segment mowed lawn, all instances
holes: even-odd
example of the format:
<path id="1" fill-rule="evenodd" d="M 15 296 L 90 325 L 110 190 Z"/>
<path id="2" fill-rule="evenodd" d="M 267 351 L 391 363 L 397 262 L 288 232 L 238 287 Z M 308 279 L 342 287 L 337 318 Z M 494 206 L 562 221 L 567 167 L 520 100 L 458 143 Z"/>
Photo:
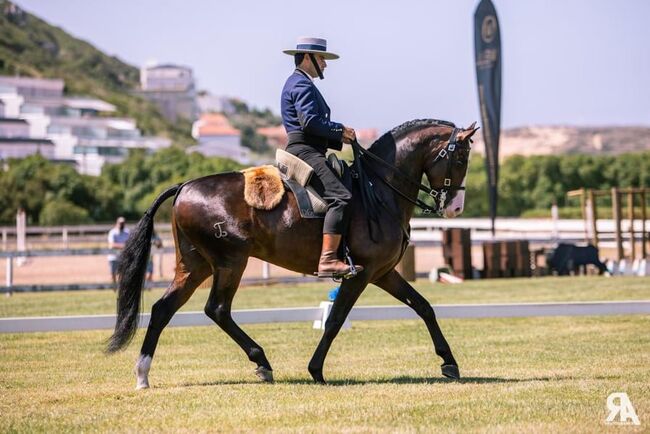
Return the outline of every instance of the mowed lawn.
<path id="1" fill-rule="evenodd" d="M 313 384 L 305 368 L 321 335 L 307 323 L 256 325 L 243 326 L 264 348 L 274 368 L 275 384 L 260 384 L 253 372 L 254 367 L 238 347 L 216 327 L 169 328 L 163 333 L 151 371 L 152 390 L 135 392 L 132 370 L 144 334 L 141 330 L 127 351 L 108 357 L 101 352 L 109 331 L 15 334 L 0 334 L 0 431 L 34 432 L 87 431 L 175 432 L 182 431 L 242 432 L 275 431 L 329 432 L 529 431 L 546 432 L 649 431 L 650 422 L 650 316 L 556 317 L 516 319 L 443 320 L 439 321 L 460 365 L 462 381 L 443 379 L 426 329 L 421 321 L 391 321 L 353 322 L 353 329 L 342 331 L 333 345 L 325 364 L 326 387 Z M 487 280 L 455 286 L 441 286 L 419 281 L 416 285 L 433 304 L 533 301 L 650 299 L 650 279 L 551 278 L 520 280 Z M 111 293 L 88 292 L 84 293 L 21 294 L 0 300 L 2 316 L 110 313 L 114 307 Z M 325 298 L 329 285 L 321 284 L 295 287 L 243 288 L 238 296 L 234 308 L 312 306 Z M 641 427 L 606 427 L 606 397 L 613 392 L 627 392 L 641 420 Z M 375 288 L 368 289 L 360 304 L 392 304 L 393 300 Z M 200 290 L 188 304 L 187 310 L 201 310 L 208 293 Z M 145 296 L 147 305 L 161 294 L 154 291 Z"/>

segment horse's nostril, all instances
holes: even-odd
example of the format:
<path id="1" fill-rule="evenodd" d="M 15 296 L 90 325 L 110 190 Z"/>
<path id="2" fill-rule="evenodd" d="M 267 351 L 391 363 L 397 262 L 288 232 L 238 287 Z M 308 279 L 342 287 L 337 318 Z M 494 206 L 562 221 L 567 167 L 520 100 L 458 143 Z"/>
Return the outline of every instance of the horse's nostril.
<path id="1" fill-rule="evenodd" d="M 460 212 L 461 210 L 460 206 L 459 208 L 458 206 L 455 210 L 455 212 Z"/>

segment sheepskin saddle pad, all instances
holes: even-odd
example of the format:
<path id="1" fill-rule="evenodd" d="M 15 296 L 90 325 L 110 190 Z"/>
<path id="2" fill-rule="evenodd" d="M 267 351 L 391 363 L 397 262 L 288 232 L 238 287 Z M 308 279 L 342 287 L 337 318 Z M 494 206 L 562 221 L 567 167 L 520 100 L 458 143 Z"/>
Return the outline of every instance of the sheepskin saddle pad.
<path id="1" fill-rule="evenodd" d="M 285 192 L 285 188 L 279 171 L 277 167 L 270 165 L 263 165 L 265 166 L 254 167 L 242 170 L 245 179 L 244 196 L 246 203 L 253 208 L 267 210 L 272 209 L 280 203 Z"/>

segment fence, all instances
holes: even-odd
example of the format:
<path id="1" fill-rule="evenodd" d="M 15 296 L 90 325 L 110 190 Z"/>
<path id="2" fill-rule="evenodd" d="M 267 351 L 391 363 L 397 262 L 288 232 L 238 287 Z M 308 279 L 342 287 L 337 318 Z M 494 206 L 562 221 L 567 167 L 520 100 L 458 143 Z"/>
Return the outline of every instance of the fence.
<path id="1" fill-rule="evenodd" d="M 570 242 L 584 241 L 586 232 L 590 230 L 582 220 L 574 219 L 538 219 L 498 218 L 496 224 L 497 239 L 525 238 L 533 242 L 546 242 L 557 238 Z M 76 242 L 106 243 L 106 235 L 113 226 L 112 224 L 98 225 L 58 226 L 52 227 L 32 226 L 25 228 L 27 248 L 34 244 L 39 244 L 65 249 Z M 429 243 L 440 245 L 442 241 L 438 229 L 457 228 L 472 229 L 473 243 L 478 244 L 491 239 L 491 223 L 489 219 L 481 218 L 465 218 L 443 219 L 414 218 L 410 222 L 414 242 L 418 244 Z M 598 219 L 597 224 L 600 240 L 614 242 L 617 228 L 615 220 Z M 2 226 L 0 229 L 2 250 L 7 251 L 16 248 L 17 231 L 15 226 Z M 171 228 L 170 223 L 156 223 L 156 230 L 165 240 L 169 239 Z M 627 220 L 622 222 L 622 232 L 629 231 L 631 223 Z M 641 230 L 642 222 L 639 218 L 633 222 L 636 232 Z M 646 225 L 650 226 L 649 220 Z"/>
<path id="2" fill-rule="evenodd" d="M 115 250 L 103 248 L 88 249 L 50 250 L 0 252 L 0 258 L 6 258 L 6 277 L 5 286 L 0 288 L 0 292 L 9 295 L 14 292 L 40 292 L 72 290 L 113 289 L 115 285 L 108 283 L 51 284 L 47 285 L 14 285 L 13 280 L 14 261 L 21 258 L 36 257 L 76 256 L 105 255 L 116 252 Z M 263 263 L 261 278 L 242 278 L 242 284 L 246 285 L 288 283 L 299 283 L 313 281 L 317 281 L 317 278 L 309 276 L 287 276 L 275 277 L 271 276 L 269 263 Z M 176 252 L 172 247 L 154 249 L 154 254 L 159 255 Z M 169 285 L 171 281 L 156 281 L 154 285 L 164 287 Z M 162 261 L 159 261 L 159 269 L 161 265 Z"/>
<path id="3" fill-rule="evenodd" d="M 14 227 L 1 227 L 3 250 L 0 254 L 0 258 L 6 258 L 6 279 L 5 286 L 0 288 L 0 293 L 6 293 L 30 291 L 81 290 L 86 289 L 108 289 L 114 286 L 110 283 L 95 283 L 47 285 L 14 285 L 14 262 L 15 258 L 58 256 L 102 255 L 111 253 L 110 249 L 94 248 L 68 249 L 64 247 L 80 242 L 105 243 L 105 233 L 113 226 L 109 225 L 84 225 L 78 226 L 43 227 L 26 227 L 26 251 L 6 251 L 11 243 L 9 238 L 19 235 Z M 576 220 L 524 219 L 504 219 L 496 221 L 497 239 L 526 239 L 537 244 L 550 244 L 559 239 L 566 241 L 581 241 L 584 235 L 584 222 Z M 412 243 L 417 246 L 442 246 L 442 235 L 438 229 L 451 228 L 466 228 L 472 231 L 472 244 L 476 245 L 492 239 L 489 219 L 473 219 L 457 218 L 455 219 L 412 219 L 410 223 L 412 230 Z M 314 281 L 310 276 L 291 276 L 271 278 L 269 264 L 263 265 L 261 278 L 244 278 L 242 284 L 271 283 L 279 282 L 288 283 Z M 611 220 L 599 220 L 598 224 L 602 240 L 614 240 L 615 222 Z M 30 250 L 30 244 L 57 245 L 65 248 L 58 250 Z M 168 234 L 171 228 L 170 224 L 156 224 L 156 229 L 162 234 Z M 168 248 L 153 251 L 161 258 L 163 253 L 174 253 L 174 248 Z M 169 282 L 160 280 L 157 285 L 167 286 Z"/>

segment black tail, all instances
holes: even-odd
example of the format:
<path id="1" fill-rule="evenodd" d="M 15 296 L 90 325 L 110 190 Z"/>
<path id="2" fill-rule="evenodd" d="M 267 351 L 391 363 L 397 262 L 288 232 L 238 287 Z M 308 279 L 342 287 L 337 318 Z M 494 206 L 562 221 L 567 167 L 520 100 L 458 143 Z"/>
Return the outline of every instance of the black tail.
<path id="1" fill-rule="evenodd" d="M 112 353 L 126 347 L 132 339 L 137 329 L 141 295 L 147 263 L 149 258 L 151 247 L 151 239 L 153 232 L 153 218 L 160 205 L 167 199 L 175 195 L 179 191 L 181 184 L 169 188 L 162 193 L 158 197 L 146 212 L 130 235 L 123 250 L 120 255 L 118 270 L 117 316 L 114 334 L 108 340 L 106 352 Z"/>

